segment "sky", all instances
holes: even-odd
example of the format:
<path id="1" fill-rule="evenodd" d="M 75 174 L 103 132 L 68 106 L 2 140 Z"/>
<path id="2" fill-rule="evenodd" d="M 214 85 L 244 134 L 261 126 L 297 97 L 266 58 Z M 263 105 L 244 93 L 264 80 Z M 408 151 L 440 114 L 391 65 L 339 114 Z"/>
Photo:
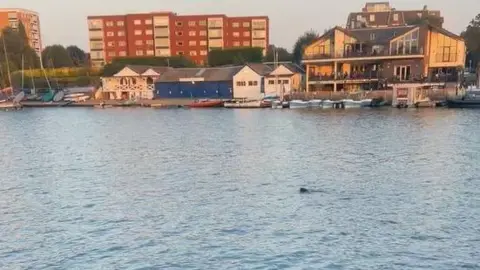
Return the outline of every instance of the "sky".
<path id="1" fill-rule="evenodd" d="M 87 15 L 105 15 L 135 13 L 144 13 L 156 11 L 172 11 L 181 15 L 200 14 L 225 14 L 229 16 L 243 16 L 266 15 L 270 17 L 270 43 L 291 50 L 297 38 L 306 31 L 312 29 L 322 33 L 326 29 L 336 26 L 344 26 L 349 13 L 359 11 L 367 1 L 363 0 L 169 0 L 80 0 L 0 0 L 0 8 L 23 8 L 33 10 L 39 13 L 43 43 L 44 47 L 51 44 L 76 45 L 88 52 L 88 40 Z M 398 10 L 422 9 L 425 4 L 430 10 L 440 10 L 445 20 L 444 26 L 447 30 L 459 34 L 480 11 L 480 0 L 391 0 L 390 5 Z"/>

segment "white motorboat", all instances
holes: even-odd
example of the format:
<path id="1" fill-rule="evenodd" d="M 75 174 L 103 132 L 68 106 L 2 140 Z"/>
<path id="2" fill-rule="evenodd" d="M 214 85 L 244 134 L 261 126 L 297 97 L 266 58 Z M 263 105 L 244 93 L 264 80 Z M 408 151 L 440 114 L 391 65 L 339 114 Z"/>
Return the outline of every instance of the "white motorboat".
<path id="1" fill-rule="evenodd" d="M 259 100 L 260 101 L 242 101 L 226 102 L 224 103 L 224 107 L 227 108 L 264 108 L 268 107 L 267 103 L 263 101 Z"/>
<path id="2" fill-rule="evenodd" d="M 322 108 L 327 109 L 333 108 L 333 106 L 334 102 L 330 100 L 323 100 L 321 106 Z"/>
<path id="3" fill-rule="evenodd" d="M 309 102 L 309 106 L 313 108 L 317 108 L 321 107 L 322 103 L 322 100 L 316 99 L 311 100 Z"/>
<path id="4" fill-rule="evenodd" d="M 363 99 L 359 102 L 361 102 L 361 107 L 371 107 L 372 103 L 372 99 Z"/>
<path id="5" fill-rule="evenodd" d="M 362 103 L 361 101 L 355 101 L 351 99 L 344 99 L 341 101 L 343 104 L 343 106 L 345 109 L 350 108 L 360 108 Z"/>
<path id="6" fill-rule="evenodd" d="M 278 100 L 274 100 L 273 102 L 272 100 L 272 109 L 282 109 L 283 107 L 282 101 Z"/>
<path id="7" fill-rule="evenodd" d="M 297 100 L 293 100 L 291 101 L 290 102 L 290 109 L 297 109 L 308 108 L 309 106 L 309 102 L 307 101 Z"/>

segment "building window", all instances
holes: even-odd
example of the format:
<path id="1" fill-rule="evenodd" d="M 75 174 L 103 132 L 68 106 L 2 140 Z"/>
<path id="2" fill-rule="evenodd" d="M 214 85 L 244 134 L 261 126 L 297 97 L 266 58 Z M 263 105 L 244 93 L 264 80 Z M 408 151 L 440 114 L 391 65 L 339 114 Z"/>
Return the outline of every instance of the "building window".
<path id="1" fill-rule="evenodd" d="M 134 25 L 141 25 L 141 20 L 134 20 Z"/>
<path id="2" fill-rule="evenodd" d="M 145 53 L 141 50 L 137 50 L 136 53 L 137 56 L 143 56 L 144 54 Z"/>
<path id="3" fill-rule="evenodd" d="M 114 52 L 108 52 L 108 56 L 111 57 L 115 57 L 116 55 L 116 53 Z"/>
<path id="4" fill-rule="evenodd" d="M 113 37 L 114 36 L 114 32 L 109 31 L 108 33 L 107 31 L 107 36 L 109 37 Z"/>
<path id="5" fill-rule="evenodd" d="M 126 56 L 126 51 L 120 51 L 119 54 L 119 56 Z"/>
<path id="6" fill-rule="evenodd" d="M 189 36 L 196 36 L 196 31 L 189 31 Z"/>
<path id="7" fill-rule="evenodd" d="M 177 41 L 176 44 L 178 46 L 183 46 L 183 41 Z"/>
<path id="8" fill-rule="evenodd" d="M 200 55 L 205 56 L 209 53 L 205 50 L 201 50 L 203 51 L 200 51 Z"/>
<path id="9" fill-rule="evenodd" d="M 148 35 L 153 35 L 153 30 L 149 29 L 147 30 L 145 30 L 145 34 Z"/>
<path id="10" fill-rule="evenodd" d="M 152 23 L 153 23 L 151 19 L 146 19 L 145 21 L 145 25 L 152 25 Z"/>
<path id="11" fill-rule="evenodd" d="M 151 56 L 155 54 L 153 50 L 148 50 L 146 51 L 146 55 L 147 55 Z"/>
<path id="12" fill-rule="evenodd" d="M 135 45 L 139 46 L 143 45 L 143 40 L 136 40 L 135 43 Z"/>
<path id="13" fill-rule="evenodd" d="M 188 24 L 190 27 L 195 27 L 196 25 L 196 21 L 189 21 Z"/>
<path id="14" fill-rule="evenodd" d="M 117 34 L 119 37 L 125 36 L 125 32 L 123 31 L 118 31 Z"/>
<path id="15" fill-rule="evenodd" d="M 268 84 L 271 85 L 275 84 L 275 81 L 274 80 L 270 80 L 269 79 Z"/>
<path id="16" fill-rule="evenodd" d="M 152 40 L 147 40 L 144 42 L 148 45 L 154 45 L 154 41 Z"/>
<path id="17" fill-rule="evenodd" d="M 243 33 L 243 36 L 246 37 L 250 37 L 250 32 L 247 31 Z"/>
<path id="18" fill-rule="evenodd" d="M 250 86 L 257 86 L 258 85 L 258 81 L 249 81 L 248 84 Z"/>
<path id="19" fill-rule="evenodd" d="M 235 41 L 234 43 L 233 41 L 233 46 L 236 47 L 240 47 L 240 42 L 239 41 Z"/>
<path id="20" fill-rule="evenodd" d="M 183 51 L 179 51 L 178 50 L 177 55 L 182 56 L 184 55 L 184 52 Z"/>
<path id="21" fill-rule="evenodd" d="M 183 32 L 182 31 L 179 31 L 175 32 L 177 36 L 183 36 Z"/>
<path id="22" fill-rule="evenodd" d="M 376 36 L 375 33 L 370 33 L 370 40 L 373 40 L 371 41 L 375 40 Z"/>
<path id="23" fill-rule="evenodd" d="M 405 35 L 390 43 L 390 54 L 393 55 L 414 54 L 418 54 L 422 53 L 419 50 L 418 46 L 419 42 L 418 39 L 419 33 L 418 29 L 417 29 L 406 35 Z"/>
<path id="24" fill-rule="evenodd" d="M 196 46 L 197 44 L 198 43 L 194 40 L 190 40 L 189 42 L 189 46 Z"/>
<path id="25" fill-rule="evenodd" d="M 234 22 L 233 24 L 232 22 L 232 27 L 235 28 L 236 28 L 240 27 L 240 23 L 236 22 Z"/>
<path id="26" fill-rule="evenodd" d="M 238 86 L 246 86 L 246 82 L 244 81 L 237 81 L 236 84 Z"/>
<path id="27" fill-rule="evenodd" d="M 397 13 L 396 12 L 393 16 L 393 20 L 396 22 L 398 22 L 399 18 L 399 14 Z"/>
<path id="28" fill-rule="evenodd" d="M 283 84 L 289 84 L 289 80 L 283 80 Z"/>
<path id="29" fill-rule="evenodd" d="M 202 40 L 199 42 L 200 46 L 206 46 L 207 45 L 207 41 L 206 40 Z"/>
<path id="30" fill-rule="evenodd" d="M 375 22 L 375 14 L 370 14 L 370 17 L 369 18 L 371 22 Z"/>
<path id="31" fill-rule="evenodd" d="M 107 27 L 113 27 L 114 26 L 114 22 L 112 21 L 107 21 L 106 24 Z"/>
<path id="32" fill-rule="evenodd" d="M 243 46 L 248 47 L 250 46 L 250 41 L 244 41 L 243 44 Z"/>
<path id="33" fill-rule="evenodd" d="M 116 25 L 120 27 L 124 26 L 124 21 L 118 21 L 117 20 Z"/>
<path id="34" fill-rule="evenodd" d="M 119 41 L 118 44 L 120 47 L 125 47 L 126 46 L 126 42 L 124 41 Z"/>
<path id="35" fill-rule="evenodd" d="M 199 36 L 206 36 L 207 32 L 208 31 L 203 30 L 199 32 Z"/>
<path id="36" fill-rule="evenodd" d="M 233 32 L 233 37 L 239 37 L 240 35 L 240 33 L 238 32 Z"/>
<path id="37" fill-rule="evenodd" d="M 356 20 L 358 21 L 362 21 L 363 17 L 362 19 L 362 15 L 357 15 Z"/>
<path id="38" fill-rule="evenodd" d="M 179 21 L 176 21 L 175 24 L 177 27 L 182 27 L 183 26 L 183 22 Z"/>
<path id="39" fill-rule="evenodd" d="M 243 22 L 243 27 L 247 27 L 246 28 L 250 27 L 250 22 Z"/>
<path id="40" fill-rule="evenodd" d="M 205 20 L 201 20 L 200 22 L 199 20 L 199 25 L 202 26 L 206 26 L 207 25 L 207 21 Z"/>
<path id="41" fill-rule="evenodd" d="M 189 52 L 190 56 L 197 56 L 197 52 L 195 51 L 191 51 Z"/>
<path id="42" fill-rule="evenodd" d="M 142 35 L 142 30 L 135 30 L 134 33 L 136 36 Z"/>
<path id="43" fill-rule="evenodd" d="M 110 40 L 107 44 L 108 47 L 114 47 L 115 46 L 115 42 L 111 41 Z"/>

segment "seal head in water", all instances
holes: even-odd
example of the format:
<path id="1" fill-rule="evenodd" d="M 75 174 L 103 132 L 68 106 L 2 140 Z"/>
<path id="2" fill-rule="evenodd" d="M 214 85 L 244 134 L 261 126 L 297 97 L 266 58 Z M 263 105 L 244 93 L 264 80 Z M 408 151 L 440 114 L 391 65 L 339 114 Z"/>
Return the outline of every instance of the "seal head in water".
<path id="1" fill-rule="evenodd" d="M 307 189 L 302 187 L 303 188 L 300 188 L 299 192 L 302 193 L 309 193 L 311 192 Z"/>

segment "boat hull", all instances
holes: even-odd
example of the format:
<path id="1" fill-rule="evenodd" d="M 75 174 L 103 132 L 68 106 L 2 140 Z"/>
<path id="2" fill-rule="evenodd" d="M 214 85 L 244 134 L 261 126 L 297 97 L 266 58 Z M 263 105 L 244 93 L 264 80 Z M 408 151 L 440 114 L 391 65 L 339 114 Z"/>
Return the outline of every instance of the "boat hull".
<path id="1" fill-rule="evenodd" d="M 347 100 L 343 100 L 342 102 L 343 106 L 345 109 L 352 108 L 358 108 L 362 107 L 362 103 L 361 101 Z"/>
<path id="2" fill-rule="evenodd" d="M 264 108 L 268 108 L 272 106 L 269 102 L 259 101 L 253 101 L 249 102 L 240 102 L 234 103 L 228 102 L 224 104 L 225 109 L 226 108 L 235 109 L 247 109 Z"/>
<path id="3" fill-rule="evenodd" d="M 480 109 L 480 100 L 447 100 L 447 104 L 448 108 L 469 108 Z"/>
<path id="4" fill-rule="evenodd" d="M 202 101 L 198 102 L 194 102 L 190 104 L 186 105 L 186 107 L 193 108 L 216 108 L 223 107 L 224 102 L 222 101 Z"/>
<path id="5" fill-rule="evenodd" d="M 292 100 L 294 101 L 290 101 L 290 109 L 301 109 L 308 108 L 309 106 L 309 102 L 298 100 Z"/>

